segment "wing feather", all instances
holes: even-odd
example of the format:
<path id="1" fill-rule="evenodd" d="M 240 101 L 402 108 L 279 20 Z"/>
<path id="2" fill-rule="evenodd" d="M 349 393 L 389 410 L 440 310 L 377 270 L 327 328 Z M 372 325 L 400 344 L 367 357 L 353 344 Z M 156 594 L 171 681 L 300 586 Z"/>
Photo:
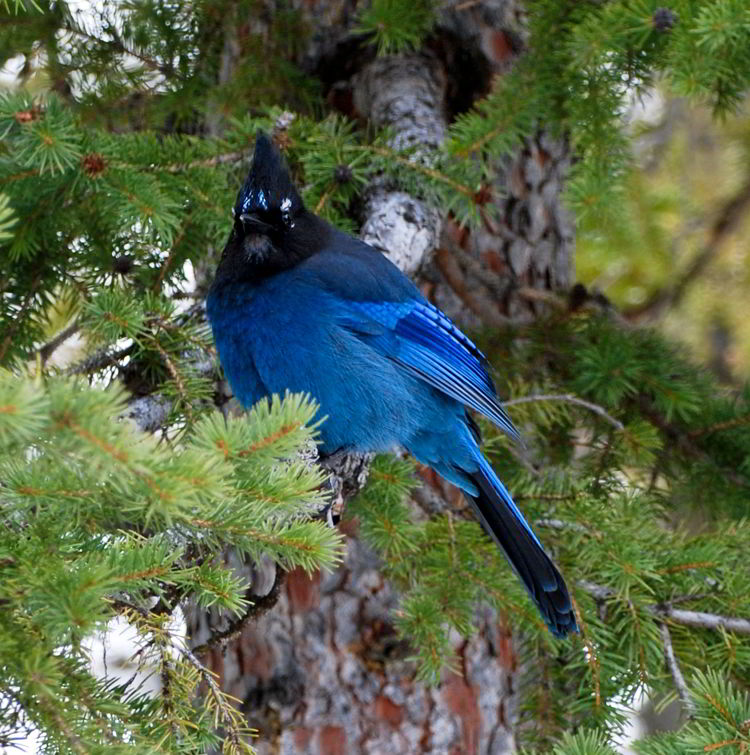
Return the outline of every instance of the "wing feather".
<path id="1" fill-rule="evenodd" d="M 346 302 L 357 312 L 356 323 L 348 316 L 347 325 L 374 338 L 375 343 L 379 342 L 385 354 L 401 364 L 437 389 L 487 417 L 510 436 L 519 439 L 518 432 L 498 400 L 494 384 L 488 373 L 486 357 L 466 335 L 460 331 L 450 319 L 434 306 L 423 300 L 413 299 L 405 302 Z M 389 338 L 376 335 L 372 327 L 373 321 L 388 332 Z"/>

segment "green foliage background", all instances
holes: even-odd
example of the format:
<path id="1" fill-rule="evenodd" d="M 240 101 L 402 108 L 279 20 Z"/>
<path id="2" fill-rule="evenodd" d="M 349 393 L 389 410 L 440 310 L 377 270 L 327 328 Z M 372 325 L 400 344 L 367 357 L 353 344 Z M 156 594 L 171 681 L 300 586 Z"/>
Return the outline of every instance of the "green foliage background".
<path id="1" fill-rule="evenodd" d="M 682 621 L 675 609 L 748 620 L 750 394 L 743 383 L 748 357 L 742 212 L 717 243 L 714 221 L 747 187 L 747 120 L 743 105 L 750 79 L 750 10 L 742 0 L 674 0 L 668 8 L 650 0 L 528 0 L 527 53 L 476 107 L 458 117 L 429 168 L 388 147 L 388 139 L 328 111 L 319 82 L 292 63 L 312 32 L 302 13 L 289 7 L 268 17 L 251 1 L 132 2 L 83 14 L 67 3 L 8 3 L 0 21 L 0 60 L 16 67 L 18 79 L 0 101 L 0 513 L 0 745 L 29 729 L 41 729 L 44 752 L 200 752 L 218 743 L 229 753 L 252 749 L 242 720 L 199 661 L 176 645 L 167 621 L 181 600 L 243 614 L 245 589 L 218 558 L 225 547 L 310 570 L 333 565 L 341 553 L 340 537 L 313 517 L 322 504 L 321 477 L 297 456 L 314 436 L 314 407 L 301 396 L 258 406 L 245 418 L 226 422 L 215 410 L 216 360 L 199 302 L 227 230 L 229 209 L 245 172 L 257 128 L 277 129 L 308 206 L 354 232 L 353 205 L 374 176 L 385 171 L 395 183 L 469 224 L 476 220 L 475 197 L 494 160 L 510 153 L 539 126 L 571 142 L 577 158 L 566 192 L 579 224 L 579 278 L 604 289 L 621 311 L 564 308 L 532 325 L 478 334 L 528 445 L 520 450 L 484 426 L 489 456 L 555 556 L 572 588 L 583 632 L 564 643 L 549 636 L 506 564 L 463 511 L 419 523 L 405 500 L 416 476 L 405 459 L 378 458 L 369 487 L 349 509 L 403 595 L 399 623 L 425 679 L 435 682 L 450 662 L 449 631 L 470 634 L 476 601 L 489 601 L 522 634 L 531 672 L 524 698 L 524 741 L 533 752 L 609 753 L 627 701 L 645 686 L 663 701 L 675 696 L 674 668 L 664 663 L 664 625 L 687 681 L 682 703 L 695 711 L 680 731 L 638 744 L 644 754 L 742 750 L 750 744 L 750 658 L 743 630 Z M 119 614 L 140 630 L 145 656 L 162 677 L 162 693 L 154 698 L 91 676 L 82 641 Z M 439 5 L 401 0 L 375 0 L 360 7 L 356 28 L 383 54 L 420 46 L 439 22 Z M 655 88 L 683 111 L 669 122 L 670 134 L 646 148 L 660 124 L 630 132 L 621 125 L 630 100 Z M 121 418 L 126 397 L 161 396 L 169 408 L 159 435 L 144 435 Z M 714 320 L 730 331 L 733 347 L 721 380 L 695 360 L 715 361 L 707 337 Z M 707 268 L 676 298 L 669 290 L 708 245 Z M 238 48 L 232 77 L 221 75 L 225 40 L 234 33 Z M 69 330 L 78 339 L 65 360 L 55 360 L 56 336 Z M 639 327 L 643 319 L 662 326 L 659 332 Z"/>

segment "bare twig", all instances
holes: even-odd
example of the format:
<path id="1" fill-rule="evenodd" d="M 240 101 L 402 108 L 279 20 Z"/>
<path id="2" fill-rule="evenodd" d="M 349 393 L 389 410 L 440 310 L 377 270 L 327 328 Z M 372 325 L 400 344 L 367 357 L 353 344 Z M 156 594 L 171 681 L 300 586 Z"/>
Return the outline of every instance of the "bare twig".
<path id="1" fill-rule="evenodd" d="M 184 646 L 178 646 L 177 648 L 194 668 L 197 670 L 207 685 L 212 696 L 226 728 L 226 734 L 237 748 L 241 745 L 240 734 L 237 728 L 236 717 L 233 713 L 233 709 L 228 705 L 227 696 L 223 694 L 217 683 L 213 673 L 201 663 L 194 653 Z"/>
<path id="2" fill-rule="evenodd" d="M 277 564 L 274 582 L 269 592 L 261 597 L 252 596 L 248 598 L 252 603 L 243 615 L 233 620 L 226 629 L 215 633 L 205 642 L 193 649 L 195 655 L 201 655 L 210 649 L 219 646 L 224 646 L 239 635 L 248 622 L 261 616 L 273 608 L 278 601 L 285 573 Z"/>
<path id="3" fill-rule="evenodd" d="M 674 608 L 672 604 L 668 602 L 660 604 L 645 606 L 646 612 L 663 619 L 668 619 L 676 624 L 696 628 L 717 630 L 722 629 L 745 635 L 750 635 L 750 620 L 739 617 L 728 617 L 722 615 Z M 617 592 L 611 588 L 585 580 L 581 580 L 576 584 L 598 601 L 603 601 L 617 597 Z"/>
<path id="4" fill-rule="evenodd" d="M 660 622 L 660 628 L 664 649 L 665 660 L 673 679 L 677 692 L 679 698 L 683 708 L 689 717 L 693 716 L 695 712 L 695 706 L 675 654 L 669 630 L 666 622 Z"/>
<path id="5" fill-rule="evenodd" d="M 43 366 L 58 347 L 77 332 L 80 328 L 80 318 L 76 317 L 68 326 L 61 331 L 53 338 L 39 349 L 39 352 Z"/>
<path id="6" fill-rule="evenodd" d="M 680 301 L 690 285 L 705 269 L 718 252 L 724 242 L 736 227 L 750 205 L 750 180 L 748 180 L 720 211 L 708 232 L 708 239 L 701 250 L 683 272 L 669 288 L 659 291 L 643 304 L 624 313 L 628 319 L 658 316 L 668 307 L 672 307 Z"/>
<path id="7" fill-rule="evenodd" d="M 577 584 L 586 592 L 590 594 L 595 600 L 600 601 L 616 597 L 617 593 L 611 588 L 594 583 L 587 580 L 579 580 Z"/>
<path id="8" fill-rule="evenodd" d="M 516 461 L 520 464 L 533 476 L 537 478 L 541 478 L 541 473 L 518 447 L 514 444 L 509 444 L 507 447 L 508 452 L 513 456 Z"/>
<path id="9" fill-rule="evenodd" d="M 72 365 L 65 370 L 65 374 L 72 375 L 85 374 L 92 373 L 110 366 L 118 365 L 119 361 L 128 356 L 134 352 L 135 348 L 135 343 L 128 346 L 115 352 L 111 352 L 108 347 L 96 352 L 82 361 Z"/>
<path id="10" fill-rule="evenodd" d="M 550 305 L 559 310 L 564 311 L 568 309 L 568 301 L 563 297 L 551 291 L 525 286 L 515 289 L 515 293 L 519 296 L 529 301 L 534 301 Z"/>
<path id="11" fill-rule="evenodd" d="M 675 623 L 696 628 L 711 629 L 717 630 L 722 629 L 745 635 L 750 635 L 750 620 L 738 617 L 730 617 L 708 613 L 674 608 L 670 605 L 654 606 L 652 610 L 656 614 L 669 618 Z"/>
<path id="12" fill-rule="evenodd" d="M 609 414 L 603 407 L 570 394 L 542 394 L 540 395 L 532 395 L 520 397 L 503 402 L 504 407 L 536 401 L 562 401 L 574 404 L 586 408 L 602 417 L 619 430 L 624 431 L 624 424 Z"/>

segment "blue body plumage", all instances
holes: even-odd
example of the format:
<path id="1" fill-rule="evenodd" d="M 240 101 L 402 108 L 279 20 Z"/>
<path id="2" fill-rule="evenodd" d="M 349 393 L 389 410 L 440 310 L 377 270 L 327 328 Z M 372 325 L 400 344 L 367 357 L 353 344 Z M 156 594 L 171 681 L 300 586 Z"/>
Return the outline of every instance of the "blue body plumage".
<path id="1" fill-rule="evenodd" d="M 498 400 L 481 351 L 444 315 L 424 298 L 415 286 L 383 255 L 362 242 L 334 228 L 305 209 L 279 153 L 264 134 L 258 134 L 252 170 L 236 201 L 234 225 L 207 300 L 207 310 L 224 372 L 238 400 L 246 407 L 273 393 L 304 392 L 314 396 L 327 418 L 321 428 L 321 454 L 344 450 L 367 452 L 404 448 L 465 492 L 484 528 L 501 547 L 537 605 L 548 626 L 559 637 L 577 629 L 569 594 L 560 574 L 480 450 L 476 428 L 465 407 L 482 413 L 514 438 L 518 434 Z"/>

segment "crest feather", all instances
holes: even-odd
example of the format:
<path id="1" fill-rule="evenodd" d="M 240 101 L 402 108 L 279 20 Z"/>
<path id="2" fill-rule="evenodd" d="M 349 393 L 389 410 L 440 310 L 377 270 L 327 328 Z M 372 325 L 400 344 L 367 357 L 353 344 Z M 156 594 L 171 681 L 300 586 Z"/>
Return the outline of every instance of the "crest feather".
<path id="1" fill-rule="evenodd" d="M 303 203 L 294 185 L 283 157 L 268 135 L 262 131 L 257 132 L 252 166 L 245 182 L 238 195 L 235 207 L 235 216 L 238 217 L 243 214 L 278 211 L 289 218 L 302 209 Z"/>

